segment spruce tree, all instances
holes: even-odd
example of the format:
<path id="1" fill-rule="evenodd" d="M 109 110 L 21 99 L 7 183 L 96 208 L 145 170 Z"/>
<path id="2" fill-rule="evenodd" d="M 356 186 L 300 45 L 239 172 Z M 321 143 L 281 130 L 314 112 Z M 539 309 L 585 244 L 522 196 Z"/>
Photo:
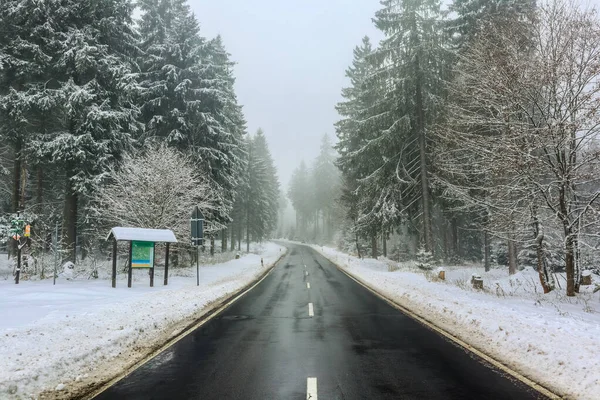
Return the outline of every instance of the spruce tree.
<path id="1" fill-rule="evenodd" d="M 323 135 L 321 143 L 320 152 L 315 161 L 313 168 L 313 185 L 315 192 L 315 203 L 317 212 L 321 214 L 322 222 L 322 231 L 326 239 L 330 239 L 333 231 L 333 215 L 336 201 L 339 194 L 339 189 L 340 185 L 339 178 L 339 171 L 335 164 L 336 158 L 333 147 L 328 135 Z"/>
<path id="2" fill-rule="evenodd" d="M 52 67 L 50 71 L 53 85 L 61 96 L 60 123 L 39 135 L 31 144 L 38 157 L 46 159 L 64 171 L 63 241 L 67 259 L 74 260 L 77 240 L 77 227 L 81 195 L 86 195 L 98 181 L 109 166 L 120 159 L 124 151 L 130 149 L 139 127 L 136 122 L 138 110 L 132 100 L 136 86 L 134 78 L 134 66 L 130 61 L 135 55 L 136 48 L 131 45 L 136 41 L 131 18 L 134 6 L 127 0 L 93 0 L 73 1 L 49 5 L 44 26 L 52 26 L 56 36 L 51 48 Z"/>
<path id="3" fill-rule="evenodd" d="M 444 39 L 439 30 L 442 19 L 439 0 L 382 0 L 383 8 L 376 13 L 375 24 L 386 35 L 375 55 L 379 65 L 377 73 L 384 80 L 389 89 L 385 93 L 386 110 L 390 113 L 388 121 L 382 121 L 376 145 L 383 150 L 383 161 L 376 166 L 381 171 L 387 170 L 393 174 L 385 178 L 379 178 L 381 183 L 393 178 L 394 168 L 397 182 L 401 185 L 402 210 L 408 210 L 420 203 L 419 213 L 408 213 L 408 215 L 420 215 L 417 225 L 426 251 L 433 251 L 432 210 L 431 191 L 429 177 L 431 153 L 429 141 L 430 131 L 438 115 L 443 92 L 443 81 L 444 57 L 442 44 Z M 393 207 L 392 203 L 386 202 L 384 208 Z"/>

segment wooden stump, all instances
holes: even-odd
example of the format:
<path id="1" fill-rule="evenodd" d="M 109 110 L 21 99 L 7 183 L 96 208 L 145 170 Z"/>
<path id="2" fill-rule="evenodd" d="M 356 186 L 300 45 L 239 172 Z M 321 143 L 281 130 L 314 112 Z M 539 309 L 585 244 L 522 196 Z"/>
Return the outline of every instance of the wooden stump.
<path id="1" fill-rule="evenodd" d="M 472 279 L 473 287 L 474 289 L 479 290 L 483 290 L 483 279 L 479 276 L 474 276 Z"/>
<path id="2" fill-rule="evenodd" d="M 587 286 L 592 285 L 592 276 L 591 272 L 592 271 L 586 270 L 582 272 L 582 276 L 581 285 Z"/>
<path id="3" fill-rule="evenodd" d="M 444 269 L 440 269 L 438 272 L 438 278 L 441 280 L 445 280 L 445 271 Z"/>

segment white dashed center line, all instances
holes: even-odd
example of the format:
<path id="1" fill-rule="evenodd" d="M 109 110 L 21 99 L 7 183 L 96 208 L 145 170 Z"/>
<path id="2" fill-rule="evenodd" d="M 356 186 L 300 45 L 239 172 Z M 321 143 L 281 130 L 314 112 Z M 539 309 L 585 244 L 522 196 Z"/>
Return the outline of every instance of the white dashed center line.
<path id="1" fill-rule="evenodd" d="M 305 283 L 307 284 L 307 289 L 310 289 L 310 283 L 309 282 Z"/>
<path id="2" fill-rule="evenodd" d="M 318 400 L 317 397 L 317 378 L 312 377 L 308 377 L 310 378 L 307 378 L 307 395 L 306 399 L 309 400 Z"/>
<path id="3" fill-rule="evenodd" d="M 311 303 L 308 304 L 309 308 L 309 316 L 312 317 L 314 316 L 313 304 Z"/>
<path id="4" fill-rule="evenodd" d="M 306 276 L 308 276 L 308 271 L 305 271 Z"/>

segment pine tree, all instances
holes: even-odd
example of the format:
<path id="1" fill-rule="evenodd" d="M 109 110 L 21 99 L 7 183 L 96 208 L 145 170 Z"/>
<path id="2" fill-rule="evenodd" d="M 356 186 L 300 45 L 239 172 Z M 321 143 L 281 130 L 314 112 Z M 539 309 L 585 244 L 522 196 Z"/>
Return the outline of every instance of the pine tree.
<path id="1" fill-rule="evenodd" d="M 277 227 L 279 203 L 280 194 L 276 168 L 268 146 L 266 138 L 262 129 L 259 129 L 254 138 L 254 144 L 255 156 L 261 160 L 265 168 L 266 177 L 262 189 L 261 195 L 264 199 L 266 203 L 264 213 L 264 230 L 263 237 L 273 233 Z"/>
<path id="2" fill-rule="evenodd" d="M 199 166 L 207 171 L 221 191 L 221 207 L 208 216 L 212 221 L 223 226 L 230 222 L 230 214 L 233 206 L 235 191 L 242 168 L 242 138 L 245 133 L 245 120 L 234 90 L 233 65 L 220 37 L 208 41 L 201 37 L 197 21 L 184 1 L 144 0 L 141 4 L 143 15 L 140 24 L 143 73 L 143 114 L 148 136 L 157 138 L 190 153 L 195 159 Z"/>
<path id="3" fill-rule="evenodd" d="M 373 50 L 369 38 L 365 37 L 359 47 L 355 47 L 353 65 L 345 72 L 352 86 L 341 90 L 345 101 L 338 104 L 336 108 L 343 119 L 336 123 L 336 131 L 338 138 L 337 150 L 340 155 L 337 164 L 344 177 L 344 186 L 342 198 L 347 205 L 356 234 L 367 236 L 377 235 L 380 231 L 383 223 L 380 211 L 382 208 L 389 211 L 390 207 L 376 208 L 377 200 L 382 192 L 377 188 L 388 187 L 387 183 L 382 182 L 379 186 L 374 184 L 374 165 L 383 161 L 382 155 L 387 144 L 378 142 L 377 139 L 379 126 L 389 120 L 389 114 L 380 98 L 385 86 L 379 75 L 374 74 L 377 66 L 373 57 Z M 375 177 L 388 178 L 387 169 L 381 168 L 375 171 Z"/>
<path id="4" fill-rule="evenodd" d="M 296 213 L 296 228 L 300 231 L 299 235 L 303 238 L 306 238 L 308 225 L 311 218 L 312 211 L 311 206 L 312 201 L 311 196 L 312 192 L 310 184 L 310 177 L 309 170 L 304 161 L 302 161 L 297 169 L 295 169 L 290 180 L 288 190 L 288 196 Z"/>
<path id="5" fill-rule="evenodd" d="M 313 168 L 313 184 L 315 191 L 315 199 L 316 211 L 321 214 L 323 234 L 328 241 L 331 237 L 333 228 L 333 216 L 336 201 L 340 194 L 339 171 L 335 164 L 336 159 L 332 145 L 328 135 L 323 135 L 321 143 L 320 152 L 315 161 Z"/>
<path id="6" fill-rule="evenodd" d="M 449 34 L 453 39 L 453 44 L 457 49 L 462 50 L 464 46 L 476 39 L 479 35 L 486 25 L 493 24 L 494 20 L 503 19 L 508 19 L 517 20 L 530 16 L 536 7 L 536 0 L 455 0 L 449 5 L 449 10 L 456 15 L 454 19 L 447 22 Z"/>
<path id="7" fill-rule="evenodd" d="M 120 159 L 124 151 L 130 148 L 138 128 L 136 121 L 137 109 L 132 99 L 136 87 L 133 65 L 130 61 L 135 55 L 135 49 L 131 44 L 136 41 L 132 26 L 133 6 L 129 0 L 81 1 L 66 1 L 59 4 L 48 5 L 44 23 L 39 22 L 43 27 L 51 26 L 54 30 L 56 40 L 51 43 L 49 53 L 52 59 L 51 78 L 61 100 L 60 123 L 40 134 L 31 144 L 36 156 L 47 160 L 64 171 L 63 239 L 67 259 L 75 260 L 80 195 L 87 194 L 109 166 Z"/>
<path id="8" fill-rule="evenodd" d="M 52 128 L 56 121 L 56 113 L 61 100 L 60 92 L 55 89 L 55 85 L 51 78 L 52 58 L 54 54 L 57 38 L 51 24 L 46 23 L 52 10 L 47 3 L 27 0 L 25 1 L 5 1 L 0 4 L 0 111 L 1 116 L 0 135 L 3 143 L 10 145 L 13 156 L 11 192 L 11 212 L 25 208 L 26 189 L 28 172 L 34 165 L 35 157 L 31 157 L 30 144 L 32 139 Z M 40 168 L 37 168 L 39 177 Z"/>
<path id="9" fill-rule="evenodd" d="M 234 90 L 235 79 L 233 75 L 233 68 L 235 64 L 231 61 L 220 36 L 207 43 L 203 50 L 202 85 L 200 90 L 201 100 L 195 124 L 194 140 L 193 147 L 197 155 L 211 173 L 215 182 L 222 190 L 222 205 L 216 216 L 223 224 L 229 222 L 229 214 L 232 208 L 238 179 L 244 167 L 243 162 L 243 138 L 246 134 L 246 121 Z"/>
<path id="10" fill-rule="evenodd" d="M 201 77 L 200 61 L 204 40 L 200 37 L 198 23 L 183 0 L 174 1 L 158 0 L 144 0 L 139 3 L 143 13 L 140 23 L 140 47 L 143 52 L 140 61 L 142 68 L 141 78 L 142 119 L 146 127 L 145 136 L 160 138 L 169 144 L 181 148 L 188 146 L 192 133 L 193 126 L 191 117 L 195 107 L 199 107 L 199 92 Z"/>
<path id="11" fill-rule="evenodd" d="M 402 187 L 401 194 L 403 210 L 408 210 L 420 201 L 420 220 L 418 224 L 425 250 L 433 252 L 432 207 L 429 178 L 430 163 L 429 130 L 436 121 L 443 92 L 442 82 L 444 66 L 443 37 L 439 30 L 442 17 L 438 0 L 382 0 L 383 8 L 376 13 L 375 24 L 386 35 L 375 55 L 379 65 L 377 73 L 385 80 L 389 89 L 385 94 L 386 110 L 391 114 L 388 123 L 381 126 L 380 134 L 377 141 L 382 149 L 386 149 L 382 164 L 377 166 L 380 170 L 389 165 L 395 165 L 396 175 Z"/>

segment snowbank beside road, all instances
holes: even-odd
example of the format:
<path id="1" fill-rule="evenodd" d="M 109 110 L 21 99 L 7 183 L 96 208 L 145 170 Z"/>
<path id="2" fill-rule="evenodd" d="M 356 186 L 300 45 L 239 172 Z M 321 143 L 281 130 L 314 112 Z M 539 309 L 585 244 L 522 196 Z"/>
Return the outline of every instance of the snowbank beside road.
<path id="1" fill-rule="evenodd" d="M 562 298 L 553 293 L 546 295 L 527 289 L 530 281 L 536 277 L 535 271 L 523 271 L 518 276 L 508 277 L 506 271 L 492 271 L 487 274 L 478 269 L 484 280 L 491 283 L 490 288 L 500 288 L 486 293 L 472 290 L 468 284 L 461 285 L 471 277 L 471 268 L 446 268 L 446 282 L 430 282 L 423 273 L 405 270 L 390 272 L 388 262 L 369 259 L 361 260 L 327 247 L 313 246 L 316 250 L 376 291 L 534 381 L 555 392 L 576 399 L 598 399 L 600 395 L 600 309 L 597 295 L 586 294 L 584 300 Z"/>
<path id="2" fill-rule="evenodd" d="M 125 280 L 119 280 L 116 290 L 111 288 L 109 280 L 60 281 L 54 287 L 51 280 L 22 282 L 17 286 L 10 280 L 0 282 L 0 361 L 0 398 L 24 399 L 37 396 L 41 391 L 56 388 L 56 397 L 67 397 L 79 388 L 105 380 L 119 373 L 205 313 L 221 299 L 239 291 L 262 274 L 284 254 L 285 248 L 269 242 L 257 253 L 221 264 L 200 267 L 200 287 L 196 286 L 195 272 L 169 279 L 169 286 L 163 287 L 160 278 L 155 281 L 157 287 L 149 288 L 147 277 L 136 282 L 128 290 Z M 264 257 L 265 267 L 261 267 L 261 257 Z"/>

